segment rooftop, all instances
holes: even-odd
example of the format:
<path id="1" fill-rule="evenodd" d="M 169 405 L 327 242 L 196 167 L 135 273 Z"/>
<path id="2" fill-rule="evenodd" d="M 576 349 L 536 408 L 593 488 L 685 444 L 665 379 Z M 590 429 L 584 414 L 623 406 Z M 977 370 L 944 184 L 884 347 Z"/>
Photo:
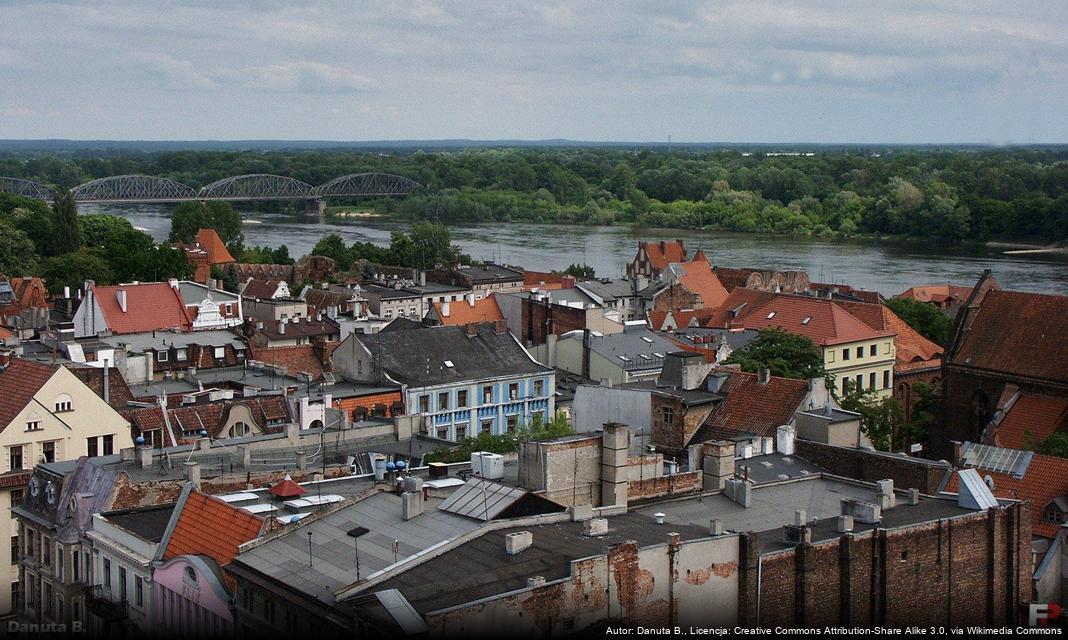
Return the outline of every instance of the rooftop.
<path id="1" fill-rule="evenodd" d="M 100 514 L 111 523 L 149 542 L 158 543 L 162 540 L 175 508 L 175 504 L 161 505 L 107 512 Z"/>

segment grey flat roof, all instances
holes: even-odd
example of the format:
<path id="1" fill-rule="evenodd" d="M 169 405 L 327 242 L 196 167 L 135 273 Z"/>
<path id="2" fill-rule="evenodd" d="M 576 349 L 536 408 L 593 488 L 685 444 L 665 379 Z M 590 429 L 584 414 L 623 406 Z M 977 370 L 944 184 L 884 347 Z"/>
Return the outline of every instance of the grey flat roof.
<path id="1" fill-rule="evenodd" d="M 180 294 L 187 305 L 192 304 L 198 304 L 210 294 L 213 300 L 217 302 L 238 302 L 240 298 L 238 294 L 232 293 L 219 289 L 213 289 L 197 283 L 186 281 L 181 281 L 178 286 Z"/>
<path id="2" fill-rule="evenodd" d="M 591 336 L 590 343 L 591 350 L 625 368 L 636 368 L 643 364 L 647 364 L 649 368 L 661 368 L 663 356 L 678 349 L 678 345 L 656 333 L 644 328 L 640 328 L 603 336 Z M 581 340 L 581 333 L 575 333 L 567 338 Z M 624 356 L 630 359 L 629 363 L 618 356 Z"/>
<path id="3" fill-rule="evenodd" d="M 162 331 L 120 335 L 107 337 L 100 339 L 112 347 L 117 347 L 125 345 L 136 351 L 142 351 L 149 348 L 174 347 L 186 347 L 191 345 L 218 346 L 224 346 L 230 344 L 239 349 L 246 349 L 245 344 L 239 337 L 230 331 L 220 330 L 199 331 L 182 333 Z"/>
<path id="4" fill-rule="evenodd" d="M 428 500 L 424 513 L 407 522 L 402 519 L 401 496 L 383 492 L 375 494 L 317 520 L 287 531 L 278 537 L 238 555 L 235 561 L 282 582 L 290 587 L 328 604 L 334 604 L 333 590 L 356 581 L 356 553 L 358 547 L 361 577 L 365 577 L 394 563 L 393 543 L 397 544 L 397 559 L 402 560 L 441 542 L 478 528 L 482 523 L 437 509 L 437 499 Z M 357 527 L 365 527 L 370 531 L 356 539 L 347 533 Z M 309 567 L 309 544 L 307 532 L 311 532 L 312 565 Z"/>
<path id="5" fill-rule="evenodd" d="M 119 511 L 107 512 L 100 514 L 111 523 L 149 542 L 159 543 L 162 539 L 174 510 L 175 504 L 169 504 Z"/>
<path id="6" fill-rule="evenodd" d="M 618 278 L 617 279 L 597 280 L 588 280 L 577 283 L 577 286 L 607 301 L 627 297 L 634 297 L 638 295 L 633 288 L 633 281 L 628 279 Z"/>

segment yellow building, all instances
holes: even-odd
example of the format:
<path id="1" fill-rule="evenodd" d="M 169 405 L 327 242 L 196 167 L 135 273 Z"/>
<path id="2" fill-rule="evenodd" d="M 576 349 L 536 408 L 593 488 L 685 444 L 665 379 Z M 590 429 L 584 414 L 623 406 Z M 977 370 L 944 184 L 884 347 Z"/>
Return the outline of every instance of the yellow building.
<path id="1" fill-rule="evenodd" d="M 0 544 L 0 571 L 6 572 L 7 588 L 0 586 L 0 615 L 10 614 L 19 579 L 18 565 L 13 563 L 12 550 L 19 548 L 17 524 L 9 509 L 23 497 L 33 466 L 39 463 L 115 454 L 133 445 L 128 422 L 76 376 L 64 367 L 11 358 L 5 353 L 0 353 L 0 530 L 9 531 L 10 544 Z M 43 543 L 52 544 L 47 538 Z"/>
<path id="2" fill-rule="evenodd" d="M 826 370 L 834 378 L 837 394 L 843 394 L 848 380 L 854 388 L 874 391 L 878 397 L 892 397 L 896 356 L 893 331 L 872 328 L 830 300 L 791 295 L 779 295 L 749 313 L 743 320 L 745 328 L 756 329 L 775 327 L 791 333 L 808 337 L 821 349 Z"/>

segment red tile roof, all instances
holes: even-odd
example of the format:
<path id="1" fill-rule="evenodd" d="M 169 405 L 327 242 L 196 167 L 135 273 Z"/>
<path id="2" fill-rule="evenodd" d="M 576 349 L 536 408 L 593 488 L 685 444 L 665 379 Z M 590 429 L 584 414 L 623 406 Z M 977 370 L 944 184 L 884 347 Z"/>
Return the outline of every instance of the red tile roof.
<path id="1" fill-rule="evenodd" d="M 56 372 L 58 366 L 44 364 L 18 358 L 12 358 L 7 366 L 0 370 L 0 431 L 6 428 L 26 406 L 40 389 Z"/>
<path id="2" fill-rule="evenodd" d="M 663 270 L 671 263 L 686 262 L 686 252 L 682 240 L 664 241 L 643 242 L 650 263 L 658 270 Z"/>
<path id="3" fill-rule="evenodd" d="M 5 340 L 9 338 L 14 337 L 14 333 L 9 330 L 5 327 L 0 326 L 0 340 Z"/>
<path id="4" fill-rule="evenodd" d="M 1025 449 L 1030 444 L 1029 439 L 1035 444 L 1040 444 L 1051 434 L 1058 431 L 1068 431 L 1068 399 L 1028 394 L 1020 394 L 1009 408 L 995 430 L 994 442 L 997 446 L 1016 449 Z"/>
<path id="5" fill-rule="evenodd" d="M 221 567 L 235 559 L 239 545 L 259 537 L 264 521 L 260 518 L 242 509 L 230 505 L 219 499 L 194 490 L 187 497 L 163 555 L 164 562 L 180 555 L 205 555 L 215 560 Z"/>
<path id="6" fill-rule="evenodd" d="M 228 250 L 218 234 L 214 229 L 208 228 L 198 230 L 195 239 L 202 249 L 207 253 L 210 264 L 215 265 L 234 263 L 235 260 Z"/>
<path id="7" fill-rule="evenodd" d="M 473 323 L 493 322 L 504 319 L 493 293 L 480 300 L 476 300 L 473 306 L 465 300 L 449 302 L 449 316 L 443 315 L 443 302 L 435 302 L 433 307 L 437 317 L 444 325 L 457 326 Z"/>
<path id="8" fill-rule="evenodd" d="M 240 294 L 244 297 L 264 300 L 273 298 L 282 280 L 278 279 L 269 279 L 253 278 L 248 280 L 242 289 Z"/>
<path id="9" fill-rule="evenodd" d="M 744 432 L 749 432 L 761 436 L 774 436 L 778 427 L 789 422 L 796 411 L 800 409 L 808 393 L 808 381 L 776 377 L 772 377 L 767 384 L 759 384 L 757 374 L 734 371 L 719 391 L 727 396 L 711 413 L 692 441 L 699 442 L 712 439 L 729 438 Z"/>
<path id="10" fill-rule="evenodd" d="M 139 333 L 176 328 L 184 331 L 191 328 L 192 320 L 178 291 L 167 283 L 142 283 L 111 286 L 92 286 L 95 301 L 103 313 L 108 327 L 113 334 Z M 123 312 L 119 305 L 117 294 L 119 290 L 125 290 L 127 298 L 127 311 Z"/>
<path id="11" fill-rule="evenodd" d="M 880 331 L 890 331 L 896 334 L 894 339 L 896 359 L 895 370 L 899 372 L 913 371 L 941 366 L 944 349 L 940 346 L 917 332 L 885 305 L 841 300 L 836 299 L 832 301 L 873 329 Z"/>
<path id="12" fill-rule="evenodd" d="M 825 346 L 871 339 L 893 335 L 893 331 L 873 329 L 830 300 L 788 295 L 776 295 L 773 299 L 749 314 L 743 321 L 745 327 L 751 329 L 778 327 L 788 332 L 809 337 L 818 345 Z"/>
<path id="13" fill-rule="evenodd" d="M 322 344 L 322 356 L 316 349 L 316 345 L 310 344 L 293 346 L 271 347 L 267 348 L 250 345 L 250 357 L 256 361 L 284 368 L 291 375 L 306 373 L 312 375 L 314 380 L 320 378 L 325 370 L 330 371 L 329 358 L 340 343 L 336 342 L 327 342 Z"/>
<path id="14" fill-rule="evenodd" d="M 50 309 L 51 305 L 47 302 L 47 291 L 43 279 L 35 277 L 26 278 L 20 277 L 13 277 L 8 280 L 14 294 L 14 298 L 12 302 L 6 305 L 0 305 L 0 317 L 11 315 L 17 315 L 30 308 L 39 308 Z M 0 275 L 0 280 L 5 280 L 4 276 Z"/>
<path id="15" fill-rule="evenodd" d="M 931 285 L 923 285 L 912 287 L 900 294 L 899 297 L 913 299 L 918 301 L 942 303 L 951 299 L 955 301 L 964 302 L 971 294 L 973 287 L 944 284 L 935 284 Z"/>
<path id="16" fill-rule="evenodd" d="M 1022 478 L 1017 479 L 1008 474 L 989 471 L 981 468 L 976 469 L 982 477 L 990 476 L 994 484 L 992 492 L 996 497 L 1028 501 L 1032 502 L 1032 534 L 1040 537 L 1053 538 L 1061 528 L 1061 524 L 1045 521 L 1043 517 L 1045 508 L 1055 498 L 1068 495 L 1068 459 L 1038 454 L 1034 454 Z M 959 474 L 954 471 L 944 491 L 951 493 L 959 493 Z"/>
<path id="17" fill-rule="evenodd" d="M 701 326 L 715 328 L 744 327 L 744 321 L 749 315 L 774 298 L 777 294 L 741 287 L 735 287 Z"/>
<path id="18" fill-rule="evenodd" d="M 685 270 L 683 274 L 678 277 L 679 282 L 689 291 L 700 296 L 702 307 L 713 309 L 719 307 L 727 297 L 728 293 L 705 258 L 684 263 L 680 266 Z"/>
<path id="19" fill-rule="evenodd" d="M 129 421 L 138 433 L 158 429 L 162 430 L 167 446 L 177 445 L 194 438 L 183 438 L 183 431 L 197 432 L 203 429 L 207 430 L 212 437 L 222 437 L 222 429 L 229 419 L 230 412 L 236 404 L 248 407 L 254 422 L 261 430 L 268 431 L 273 424 L 292 421 L 284 396 L 276 395 L 260 396 L 189 405 L 178 406 L 167 409 L 171 427 L 178 442 L 171 441 L 170 436 L 166 431 L 163 410 L 160 406 L 142 407 L 127 409 L 119 412 Z"/>
<path id="20" fill-rule="evenodd" d="M 293 481 L 288 473 L 283 480 L 275 484 L 269 489 L 269 493 L 276 496 L 284 498 L 293 498 L 304 494 L 307 491 L 297 483 Z"/>
<path id="21" fill-rule="evenodd" d="M 990 290 L 982 302 L 951 361 L 953 365 L 1051 381 L 1068 382 L 1068 339 L 1064 338 L 1068 330 L 1068 296 L 1061 296 L 1001 290 Z"/>

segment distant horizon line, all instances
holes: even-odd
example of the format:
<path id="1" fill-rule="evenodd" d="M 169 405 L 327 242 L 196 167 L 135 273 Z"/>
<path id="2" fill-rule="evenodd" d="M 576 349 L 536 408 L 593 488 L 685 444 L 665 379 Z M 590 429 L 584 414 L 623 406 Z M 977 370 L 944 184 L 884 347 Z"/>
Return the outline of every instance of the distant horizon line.
<path id="1" fill-rule="evenodd" d="M 99 146 L 103 145 L 126 146 L 140 145 L 163 146 L 190 145 L 268 145 L 282 147 L 294 145 L 309 148 L 320 146 L 341 147 L 409 147 L 422 145 L 443 146 L 574 146 L 578 147 L 601 146 L 670 147 L 854 147 L 910 148 L 921 147 L 1012 148 L 1041 147 L 1068 147 L 1068 142 L 1004 142 L 946 141 L 924 142 L 836 141 L 692 141 L 588 140 L 564 138 L 409 138 L 353 140 L 298 138 L 235 138 L 231 139 L 213 138 L 192 139 L 98 138 L 0 138 L 0 148 L 30 148 L 33 144 L 48 147 L 82 145 Z"/>

